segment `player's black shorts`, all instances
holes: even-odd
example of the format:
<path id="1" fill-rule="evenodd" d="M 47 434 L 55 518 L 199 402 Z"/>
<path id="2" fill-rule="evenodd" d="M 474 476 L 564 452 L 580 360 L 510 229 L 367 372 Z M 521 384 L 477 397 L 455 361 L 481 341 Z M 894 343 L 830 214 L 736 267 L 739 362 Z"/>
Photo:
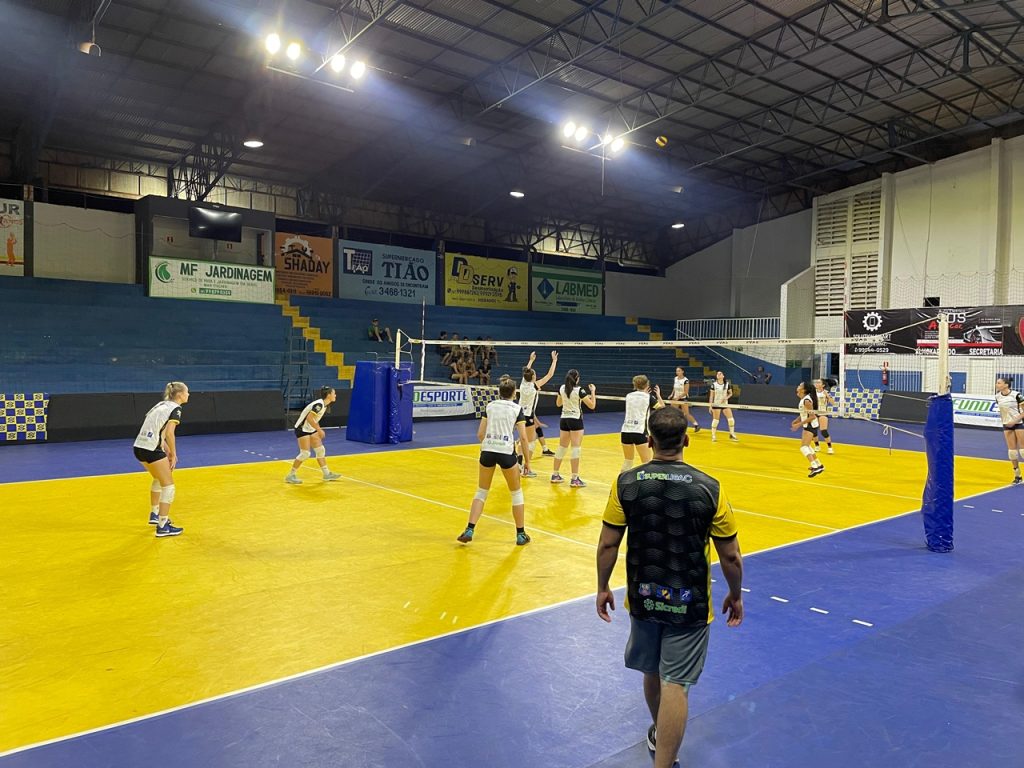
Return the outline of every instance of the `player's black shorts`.
<path id="1" fill-rule="evenodd" d="M 818 433 L 819 431 L 817 427 L 813 427 L 805 424 L 803 427 L 803 430 L 809 433 L 816 438 L 818 437 Z"/>
<path id="2" fill-rule="evenodd" d="M 624 445 L 648 445 L 648 437 L 646 434 L 631 432 L 620 432 L 620 442 Z"/>
<path id="3" fill-rule="evenodd" d="M 582 431 L 584 427 L 582 418 L 561 418 L 559 426 L 561 431 Z"/>
<path id="4" fill-rule="evenodd" d="M 505 454 L 491 451 L 481 451 L 479 461 L 480 465 L 487 468 L 491 468 L 497 465 L 503 469 L 510 469 L 517 465 L 517 455 L 514 453 Z"/>
<path id="5" fill-rule="evenodd" d="M 313 436 L 317 434 L 316 432 L 305 432 L 302 427 L 298 427 L 294 429 L 294 433 L 297 438 L 305 437 L 309 437 Z"/>
<path id="6" fill-rule="evenodd" d="M 535 420 L 533 415 L 525 415 L 525 427 L 531 427 L 535 425 Z"/>
<path id="7" fill-rule="evenodd" d="M 1024 429 L 1024 423 L 1019 423 L 1011 425 L 1004 425 L 1003 430 L 1009 432 L 1016 430 L 1020 430 Z"/>
<path id="8" fill-rule="evenodd" d="M 135 458 L 139 461 L 145 463 L 152 463 L 167 458 L 167 454 L 161 449 L 151 450 L 138 447 L 133 447 Z"/>

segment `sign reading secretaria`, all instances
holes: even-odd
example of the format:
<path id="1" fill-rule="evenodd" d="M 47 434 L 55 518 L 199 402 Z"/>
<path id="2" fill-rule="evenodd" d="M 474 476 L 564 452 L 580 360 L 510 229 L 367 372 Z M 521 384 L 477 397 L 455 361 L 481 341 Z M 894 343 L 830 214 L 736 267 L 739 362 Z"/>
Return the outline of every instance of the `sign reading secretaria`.
<path id="1" fill-rule="evenodd" d="M 273 304 L 275 296 L 275 269 L 262 266 L 159 257 L 151 256 L 149 262 L 149 296 L 155 297 Z"/>
<path id="2" fill-rule="evenodd" d="M 863 335 L 882 338 L 846 344 L 846 354 L 896 354 L 937 355 L 939 330 L 937 317 L 940 312 L 949 318 L 949 352 L 953 355 L 981 357 L 1009 355 L 1024 355 L 1024 306 L 997 306 L 993 307 L 922 308 L 880 310 L 854 310 L 845 312 L 845 328 L 847 338 Z"/>

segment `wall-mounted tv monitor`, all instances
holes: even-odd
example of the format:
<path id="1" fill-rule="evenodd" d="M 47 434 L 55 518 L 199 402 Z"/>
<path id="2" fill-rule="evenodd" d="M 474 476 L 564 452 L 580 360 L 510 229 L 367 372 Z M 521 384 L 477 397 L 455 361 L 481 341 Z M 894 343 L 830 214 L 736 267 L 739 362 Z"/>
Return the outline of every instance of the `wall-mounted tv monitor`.
<path id="1" fill-rule="evenodd" d="M 238 212 L 233 212 L 193 206 L 189 210 L 189 233 L 191 237 L 236 242 L 242 242 L 242 214 Z"/>

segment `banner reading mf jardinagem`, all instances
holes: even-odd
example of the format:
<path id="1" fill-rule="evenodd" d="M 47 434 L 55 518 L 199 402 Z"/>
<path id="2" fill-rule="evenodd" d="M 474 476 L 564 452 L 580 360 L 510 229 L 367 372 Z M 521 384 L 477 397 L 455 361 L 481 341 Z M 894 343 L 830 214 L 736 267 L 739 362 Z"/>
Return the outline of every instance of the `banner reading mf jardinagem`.
<path id="1" fill-rule="evenodd" d="M 514 310 L 528 310 L 527 263 L 449 253 L 445 257 L 445 304 L 451 306 Z"/>
<path id="2" fill-rule="evenodd" d="M 544 266 L 533 264 L 531 270 L 532 310 L 543 311 L 602 315 L 603 275 L 596 271 Z"/>
<path id="3" fill-rule="evenodd" d="M 151 256 L 149 260 L 149 296 L 156 297 L 274 304 L 274 269 L 266 267 L 252 265 L 157 257 Z"/>

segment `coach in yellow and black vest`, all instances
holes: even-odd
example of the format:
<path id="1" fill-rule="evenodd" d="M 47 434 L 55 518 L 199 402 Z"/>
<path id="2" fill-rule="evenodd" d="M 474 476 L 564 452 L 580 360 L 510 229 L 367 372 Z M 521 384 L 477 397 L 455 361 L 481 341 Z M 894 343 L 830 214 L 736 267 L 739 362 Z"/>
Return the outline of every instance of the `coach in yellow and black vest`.
<path id="1" fill-rule="evenodd" d="M 597 557 L 598 582 L 597 615 L 610 622 L 609 610 L 614 610 L 614 597 L 609 585 L 623 537 L 628 529 L 626 564 L 627 600 L 632 629 L 625 653 L 625 666 L 644 672 L 644 693 L 654 721 L 647 734 L 648 747 L 654 754 L 655 768 L 672 768 L 686 728 L 689 686 L 697 682 L 705 663 L 712 612 L 710 542 L 714 542 L 730 592 L 722 605 L 729 627 L 742 623 L 742 563 L 732 509 L 718 481 L 681 460 L 688 422 L 677 408 L 655 410 L 649 420 L 649 439 L 655 455 L 652 461 L 620 474 L 613 484 L 605 513 Z"/>

